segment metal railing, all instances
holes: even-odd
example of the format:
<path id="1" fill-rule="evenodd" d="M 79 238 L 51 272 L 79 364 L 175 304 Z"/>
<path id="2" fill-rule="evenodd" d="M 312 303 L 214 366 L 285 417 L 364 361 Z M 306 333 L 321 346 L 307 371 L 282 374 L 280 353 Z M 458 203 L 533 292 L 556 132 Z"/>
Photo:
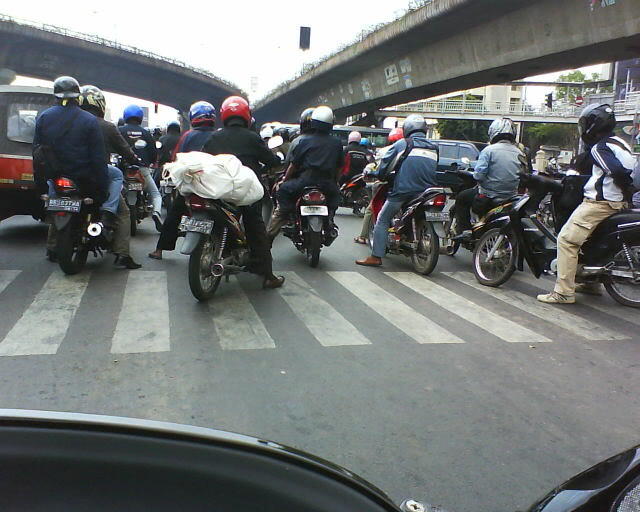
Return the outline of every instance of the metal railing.
<path id="1" fill-rule="evenodd" d="M 614 102 L 614 110 L 616 114 L 633 114 L 640 113 L 640 92 L 632 92 L 628 93 L 625 99 Z"/>
<path id="2" fill-rule="evenodd" d="M 387 108 L 383 110 L 410 112 L 417 112 L 437 114 L 460 114 L 503 115 L 541 117 L 578 117 L 583 107 L 571 105 L 555 105 L 553 109 L 545 108 L 535 108 L 525 103 L 487 102 L 479 100 L 456 100 L 445 99 L 439 100 L 421 101 Z"/>
<path id="3" fill-rule="evenodd" d="M 163 56 L 131 46 L 122 44 L 112 40 L 107 39 L 94 35 L 75 31 L 54 25 L 35 22 L 6 15 L 0 13 L 0 22 L 6 22 L 29 27 L 97 44 L 111 48 L 175 65 L 218 81 L 232 89 L 240 90 L 235 84 L 221 78 L 209 71 L 204 69 L 191 66 L 182 61 L 175 59 Z"/>

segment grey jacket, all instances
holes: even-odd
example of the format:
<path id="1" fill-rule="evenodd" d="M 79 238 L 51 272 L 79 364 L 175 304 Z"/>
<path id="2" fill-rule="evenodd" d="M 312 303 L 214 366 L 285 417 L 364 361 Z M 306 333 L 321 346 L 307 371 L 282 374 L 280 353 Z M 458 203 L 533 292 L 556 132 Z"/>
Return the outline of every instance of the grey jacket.
<path id="1" fill-rule="evenodd" d="M 480 154 L 475 168 L 474 177 L 479 182 L 480 193 L 492 198 L 500 200 L 506 200 L 516 195 L 519 184 L 519 172 L 525 171 L 520 158 L 523 153 L 517 145 L 508 141 L 500 141 L 486 147 Z"/>

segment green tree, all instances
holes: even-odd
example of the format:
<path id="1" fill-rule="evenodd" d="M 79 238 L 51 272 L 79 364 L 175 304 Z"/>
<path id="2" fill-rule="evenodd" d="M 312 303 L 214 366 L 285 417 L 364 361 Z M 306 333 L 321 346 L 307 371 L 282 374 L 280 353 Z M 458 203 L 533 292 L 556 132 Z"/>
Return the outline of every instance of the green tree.
<path id="1" fill-rule="evenodd" d="M 556 100 L 563 100 L 569 103 L 575 103 L 577 97 L 583 95 L 595 94 L 597 90 L 596 86 L 586 86 L 576 87 L 557 86 L 555 96 Z M 588 83 L 600 80 L 600 75 L 597 73 L 592 73 L 589 78 L 586 74 L 579 70 L 574 70 L 558 77 L 557 82 L 565 82 Z M 610 87 L 601 87 L 599 92 L 611 92 L 612 88 Z"/>
<path id="2" fill-rule="evenodd" d="M 444 119 L 438 121 L 437 129 L 442 139 L 465 140 L 482 142 L 487 140 L 487 132 L 491 123 L 487 121 L 459 120 Z"/>
<path id="3" fill-rule="evenodd" d="M 523 143 L 535 153 L 541 145 L 557 146 L 564 149 L 576 149 L 578 144 L 578 131 L 576 125 L 553 123 L 533 123 L 525 125 L 523 136 Z"/>

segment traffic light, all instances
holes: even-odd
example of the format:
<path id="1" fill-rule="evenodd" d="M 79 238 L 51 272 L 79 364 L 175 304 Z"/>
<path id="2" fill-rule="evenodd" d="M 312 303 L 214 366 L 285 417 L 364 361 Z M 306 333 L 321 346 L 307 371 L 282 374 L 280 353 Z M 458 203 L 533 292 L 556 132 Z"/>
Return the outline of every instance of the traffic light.
<path id="1" fill-rule="evenodd" d="M 553 93 L 550 93 L 546 95 L 546 106 L 550 109 L 554 108 L 553 107 Z"/>
<path id="2" fill-rule="evenodd" d="M 310 47 L 310 38 L 311 28 L 309 27 L 301 26 L 300 29 L 299 48 L 302 50 L 308 50 Z"/>

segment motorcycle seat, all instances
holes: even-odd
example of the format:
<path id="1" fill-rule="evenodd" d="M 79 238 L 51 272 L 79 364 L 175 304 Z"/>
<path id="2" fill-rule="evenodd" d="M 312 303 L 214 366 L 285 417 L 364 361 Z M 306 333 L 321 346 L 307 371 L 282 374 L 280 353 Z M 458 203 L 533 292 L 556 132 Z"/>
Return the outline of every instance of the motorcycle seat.
<path id="1" fill-rule="evenodd" d="M 614 214 L 603 221 L 596 227 L 590 238 L 594 239 L 598 239 L 600 235 L 617 231 L 618 225 L 637 222 L 640 222 L 640 209 L 627 209 Z"/>

